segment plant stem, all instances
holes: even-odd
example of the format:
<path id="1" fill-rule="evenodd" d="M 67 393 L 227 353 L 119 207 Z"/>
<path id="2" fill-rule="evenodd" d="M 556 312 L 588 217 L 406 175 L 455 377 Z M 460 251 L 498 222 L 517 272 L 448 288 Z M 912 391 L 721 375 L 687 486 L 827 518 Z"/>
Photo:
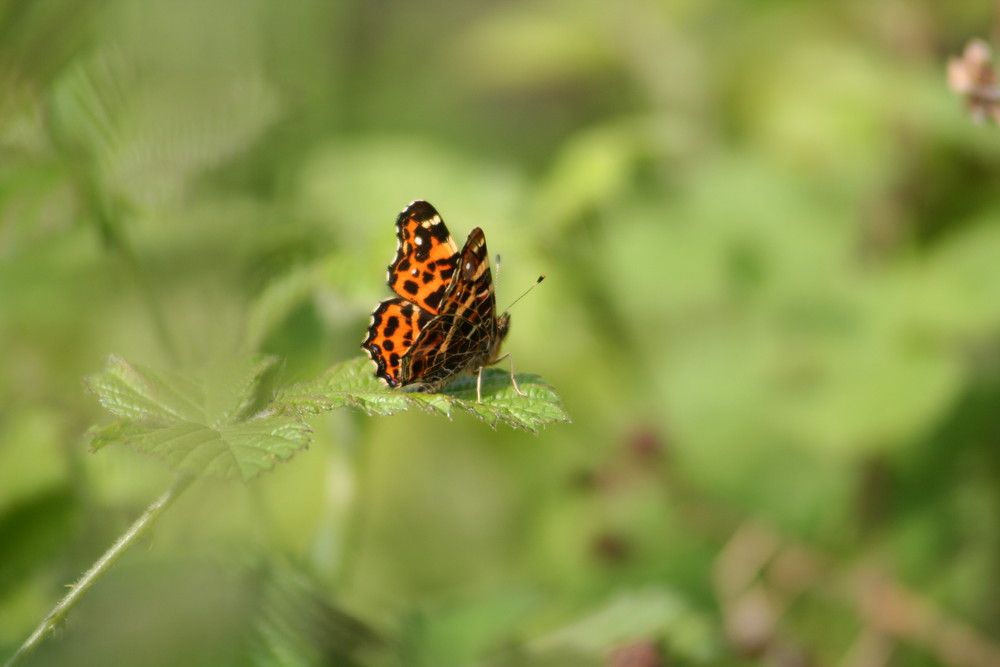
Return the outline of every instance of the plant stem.
<path id="1" fill-rule="evenodd" d="M 41 641 L 59 625 L 83 595 L 121 556 L 129 547 L 146 534 L 160 516 L 184 491 L 190 485 L 194 478 L 188 475 L 183 475 L 177 479 L 171 487 L 148 507 L 145 511 L 90 568 L 71 588 L 70 592 L 59 602 L 21 646 L 15 654 L 5 663 L 5 667 L 12 667 L 18 664 L 38 647 Z"/>

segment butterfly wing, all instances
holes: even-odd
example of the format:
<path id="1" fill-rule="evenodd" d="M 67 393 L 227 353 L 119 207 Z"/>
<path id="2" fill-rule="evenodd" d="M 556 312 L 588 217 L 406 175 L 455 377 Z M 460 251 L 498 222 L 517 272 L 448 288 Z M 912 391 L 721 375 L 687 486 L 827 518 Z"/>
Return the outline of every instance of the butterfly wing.
<path id="1" fill-rule="evenodd" d="M 492 326 L 496 318 L 494 286 L 491 273 L 485 237 L 483 230 L 477 227 L 471 231 L 459 257 L 454 279 L 439 309 L 440 314 L 455 313 L 475 326 L 488 328 Z"/>
<path id="2" fill-rule="evenodd" d="M 402 358 L 400 373 L 404 383 L 419 381 L 429 391 L 435 390 L 460 373 L 474 371 L 494 358 L 506 333 L 506 325 L 501 330 L 497 325 L 494 290 L 484 233 L 476 227 L 470 234 L 460 255 L 453 279 L 443 298 L 438 315 L 423 326 L 409 350 Z"/>
<path id="3" fill-rule="evenodd" d="M 381 302 L 372 314 L 367 336 L 362 345 L 376 366 L 376 376 L 381 378 L 391 387 L 396 387 L 407 383 L 401 369 L 401 361 L 410 349 L 420 333 L 433 319 L 433 315 L 402 298 L 396 297 Z"/>
<path id="4" fill-rule="evenodd" d="M 395 293 L 426 311 L 437 315 L 441 303 L 452 281 L 459 258 L 459 252 L 455 242 L 437 211 L 428 202 L 416 200 L 401 212 L 396 222 L 398 243 L 396 258 L 388 268 L 388 284 Z"/>
<path id="5" fill-rule="evenodd" d="M 497 320 L 493 285 L 484 233 L 480 228 L 473 229 L 460 253 L 438 212 L 427 201 L 413 201 L 399 216 L 396 223 L 398 243 L 396 257 L 388 268 L 388 284 L 398 296 L 381 302 L 372 314 L 367 336 L 362 345 L 376 366 L 376 374 L 391 387 L 418 384 L 423 391 L 435 391 L 459 374 L 475 370 L 493 360 L 507 331 L 508 315 Z"/>

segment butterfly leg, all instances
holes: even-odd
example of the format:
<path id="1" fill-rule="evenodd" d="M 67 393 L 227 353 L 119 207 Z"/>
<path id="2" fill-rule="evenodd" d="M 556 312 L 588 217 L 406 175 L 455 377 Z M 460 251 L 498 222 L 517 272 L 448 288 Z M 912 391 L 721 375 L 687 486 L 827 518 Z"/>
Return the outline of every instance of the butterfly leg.
<path id="1" fill-rule="evenodd" d="M 514 388 L 517 393 L 522 396 L 527 396 L 519 387 L 516 380 L 514 372 L 512 356 L 508 352 L 493 361 L 492 364 L 496 364 L 505 359 L 509 359 L 509 372 L 511 381 Z"/>
<path id="2" fill-rule="evenodd" d="M 516 378 L 514 373 L 513 362 L 512 357 L 508 354 L 510 370 L 510 376 L 513 386 L 518 394 L 522 396 L 526 396 L 525 392 L 521 391 L 517 383 Z"/>

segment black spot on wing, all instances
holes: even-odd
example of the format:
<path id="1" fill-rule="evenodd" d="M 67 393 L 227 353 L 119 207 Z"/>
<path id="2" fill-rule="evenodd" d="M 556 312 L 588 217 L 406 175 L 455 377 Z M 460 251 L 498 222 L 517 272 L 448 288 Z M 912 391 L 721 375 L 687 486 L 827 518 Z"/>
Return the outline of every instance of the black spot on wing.
<path id="1" fill-rule="evenodd" d="M 436 290 L 425 297 L 425 301 L 432 309 L 438 309 L 440 303 L 443 298 L 446 291 L 446 285 L 440 285 Z"/>

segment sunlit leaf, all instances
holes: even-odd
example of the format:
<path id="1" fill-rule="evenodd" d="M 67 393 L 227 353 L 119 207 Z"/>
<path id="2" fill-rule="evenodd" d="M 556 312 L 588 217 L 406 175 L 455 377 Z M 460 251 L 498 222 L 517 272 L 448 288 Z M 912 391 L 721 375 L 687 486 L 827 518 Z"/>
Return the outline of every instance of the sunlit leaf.
<path id="1" fill-rule="evenodd" d="M 372 367 L 368 359 L 358 358 L 332 367 L 318 379 L 289 387 L 279 393 L 272 409 L 283 414 L 316 414 L 347 406 L 360 408 L 370 415 L 389 415 L 412 408 L 451 417 L 457 409 L 465 410 L 493 427 L 501 423 L 534 433 L 550 423 L 570 421 L 553 389 L 536 375 L 518 373 L 516 381 L 525 395 L 521 396 L 514 390 L 507 372 L 496 368 L 487 369 L 483 375 L 481 404 L 476 401 L 476 377 L 467 375 L 453 382 L 440 393 L 409 392 L 390 389 L 372 373 Z"/>
<path id="2" fill-rule="evenodd" d="M 309 444 L 311 432 L 302 417 L 345 407 L 357 407 L 372 415 L 389 415 L 414 407 L 451 418 L 457 408 L 469 412 L 494 428 L 501 423 L 534 433 L 551 422 L 570 421 L 553 390 L 535 375 L 523 374 L 517 377 L 524 396 L 516 393 L 506 372 L 488 368 L 482 382 L 483 404 L 476 401 L 475 377 L 464 377 L 448 386 L 445 393 L 428 394 L 390 390 L 372 375 L 369 361 L 360 359 L 336 365 L 315 380 L 284 388 L 270 404 L 261 399 L 261 379 L 276 361 L 271 358 L 243 358 L 219 363 L 190 372 L 163 372 L 136 365 L 112 355 L 105 370 L 87 378 L 87 386 L 119 420 L 89 432 L 93 451 L 116 442 L 125 442 L 137 450 L 157 456 L 177 470 L 190 474 L 247 480 L 287 459 Z"/>

